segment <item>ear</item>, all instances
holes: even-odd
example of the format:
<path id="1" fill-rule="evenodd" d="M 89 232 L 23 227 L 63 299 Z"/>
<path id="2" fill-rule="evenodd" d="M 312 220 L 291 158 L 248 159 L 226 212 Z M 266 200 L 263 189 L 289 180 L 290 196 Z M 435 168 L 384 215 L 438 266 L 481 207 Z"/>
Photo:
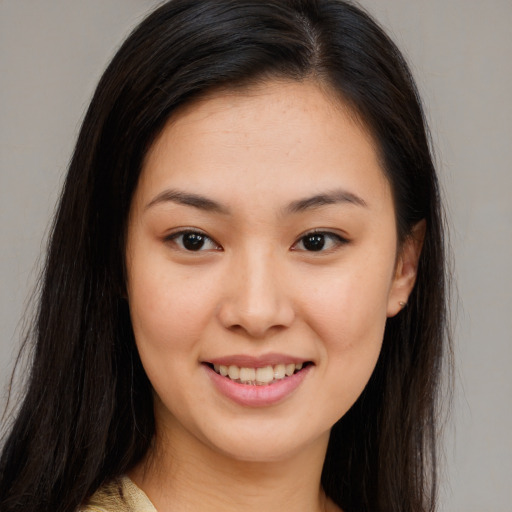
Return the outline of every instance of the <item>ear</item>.
<path id="1" fill-rule="evenodd" d="M 404 241 L 400 249 L 396 264 L 395 273 L 388 298 L 387 316 L 390 317 L 394 316 L 403 309 L 407 303 L 410 294 L 414 286 L 416 280 L 418 264 L 422 248 L 426 230 L 426 223 L 423 219 L 413 227 L 411 233 Z"/>

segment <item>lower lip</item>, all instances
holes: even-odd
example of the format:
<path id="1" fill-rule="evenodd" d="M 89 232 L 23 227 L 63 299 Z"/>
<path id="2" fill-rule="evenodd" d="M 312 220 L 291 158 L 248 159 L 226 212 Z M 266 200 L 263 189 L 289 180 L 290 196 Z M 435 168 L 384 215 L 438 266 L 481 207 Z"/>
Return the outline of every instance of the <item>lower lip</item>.
<path id="1" fill-rule="evenodd" d="M 208 365 L 203 365 L 207 371 L 210 378 L 219 392 L 223 395 L 240 405 L 250 407 L 263 407 L 272 405 L 282 401 L 293 393 L 300 385 L 311 369 L 313 365 L 308 365 L 293 375 L 266 385 L 252 385 L 239 383 L 218 374 Z"/>

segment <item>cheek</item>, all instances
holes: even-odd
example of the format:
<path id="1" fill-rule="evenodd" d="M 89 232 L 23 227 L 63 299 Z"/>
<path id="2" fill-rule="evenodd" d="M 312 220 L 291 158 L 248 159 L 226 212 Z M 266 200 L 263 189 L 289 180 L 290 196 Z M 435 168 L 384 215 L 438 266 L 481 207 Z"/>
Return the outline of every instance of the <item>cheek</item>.
<path id="1" fill-rule="evenodd" d="M 192 286 L 190 280 L 173 274 L 168 270 L 159 272 L 155 266 L 145 265 L 132 272 L 129 294 L 130 313 L 137 347 L 142 364 L 155 392 L 155 414 L 165 422 L 172 421 L 178 410 L 186 410 L 188 403 L 193 400 L 190 389 L 183 385 L 197 368 L 199 353 L 199 342 L 206 320 L 209 304 L 206 289 Z M 196 396 L 195 401 L 202 400 Z"/>
<path id="2" fill-rule="evenodd" d="M 385 271 L 380 272 L 356 271 L 341 271 L 331 276 L 326 286 L 311 288 L 304 312 L 305 316 L 321 342 L 319 349 L 323 354 L 323 359 L 327 363 L 318 369 L 323 372 L 327 383 L 326 396 L 333 408 L 342 408 L 337 410 L 338 418 L 344 414 L 361 394 L 372 373 L 380 353 L 387 316 L 387 299 L 390 281 L 389 273 Z"/>
<path id="3" fill-rule="evenodd" d="M 181 355 L 191 354 L 208 320 L 212 305 L 211 293 L 207 286 L 197 286 L 197 282 L 185 275 L 171 272 L 166 264 L 154 264 L 138 265 L 130 276 L 129 299 L 131 317 L 136 341 L 143 362 L 150 364 L 154 358 L 157 364 L 173 364 L 173 361 L 179 361 Z"/>
<path id="4" fill-rule="evenodd" d="M 389 270 L 383 268 L 380 272 L 374 264 L 372 271 L 371 261 L 363 264 L 332 271 L 329 275 L 313 278 L 312 286 L 305 285 L 300 292 L 303 296 L 304 314 L 321 339 L 325 340 L 327 345 L 333 345 L 334 351 L 355 350 L 360 346 L 378 344 L 382 341 L 383 331 L 387 315 L 387 305 L 391 279 Z"/>

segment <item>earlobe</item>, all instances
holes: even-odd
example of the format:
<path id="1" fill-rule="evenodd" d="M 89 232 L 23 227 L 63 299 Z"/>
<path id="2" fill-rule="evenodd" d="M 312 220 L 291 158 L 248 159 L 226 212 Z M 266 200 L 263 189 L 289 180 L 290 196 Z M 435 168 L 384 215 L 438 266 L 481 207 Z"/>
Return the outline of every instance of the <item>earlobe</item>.
<path id="1" fill-rule="evenodd" d="M 416 279 L 419 260 L 425 236 L 426 228 L 426 223 L 423 219 L 413 227 L 410 234 L 403 243 L 400 252 L 396 265 L 394 278 L 391 287 L 388 299 L 387 317 L 393 317 L 402 310 L 407 304 L 409 296 L 414 286 Z"/>

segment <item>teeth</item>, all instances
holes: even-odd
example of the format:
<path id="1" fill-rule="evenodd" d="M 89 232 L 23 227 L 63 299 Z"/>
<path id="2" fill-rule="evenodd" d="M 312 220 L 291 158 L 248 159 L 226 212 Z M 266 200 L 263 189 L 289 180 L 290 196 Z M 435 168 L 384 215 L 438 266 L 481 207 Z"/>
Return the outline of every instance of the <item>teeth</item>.
<path id="1" fill-rule="evenodd" d="M 241 368 L 240 369 L 239 378 L 242 383 L 247 382 L 252 382 L 255 380 L 256 376 L 256 370 L 253 368 L 247 368 L 243 367 Z"/>
<path id="2" fill-rule="evenodd" d="M 286 365 L 285 366 L 285 375 L 287 376 L 292 376 L 295 370 L 295 364 L 288 364 Z"/>
<path id="3" fill-rule="evenodd" d="M 237 380 L 239 377 L 240 379 L 240 368 L 234 365 L 230 365 L 228 369 L 228 375 L 231 380 Z"/>
<path id="4" fill-rule="evenodd" d="M 279 364 L 274 367 L 274 377 L 276 380 L 280 380 L 284 378 L 286 376 L 285 369 L 285 365 L 283 364 Z"/>
<path id="5" fill-rule="evenodd" d="M 274 378 L 274 371 L 272 366 L 267 366 L 265 367 L 256 369 L 256 382 L 259 384 L 267 384 L 271 382 Z"/>
<path id="6" fill-rule="evenodd" d="M 269 366 L 258 368 L 240 367 L 233 365 L 228 366 L 214 364 L 214 371 L 222 376 L 241 383 L 253 385 L 266 385 L 278 380 L 281 380 L 292 375 L 303 368 L 303 363 L 291 364 L 278 364 L 274 366 Z"/>

